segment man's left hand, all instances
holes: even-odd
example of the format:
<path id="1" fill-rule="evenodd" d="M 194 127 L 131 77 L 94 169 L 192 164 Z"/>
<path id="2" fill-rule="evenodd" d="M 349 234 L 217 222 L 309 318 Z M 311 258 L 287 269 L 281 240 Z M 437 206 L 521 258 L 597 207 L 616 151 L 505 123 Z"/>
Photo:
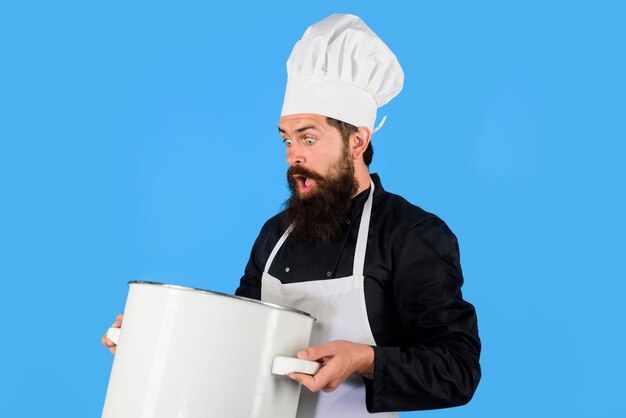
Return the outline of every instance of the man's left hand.
<path id="1" fill-rule="evenodd" d="M 313 392 L 317 392 L 321 390 L 325 392 L 331 392 L 338 388 L 341 383 L 353 373 L 361 374 L 367 377 L 372 378 L 374 366 L 374 351 L 371 346 L 343 340 L 335 340 L 322 345 L 314 346 L 297 353 L 298 358 L 306 360 L 323 362 L 323 365 L 316 374 L 312 376 L 300 373 L 293 373 L 288 376 L 299 382 Z"/>

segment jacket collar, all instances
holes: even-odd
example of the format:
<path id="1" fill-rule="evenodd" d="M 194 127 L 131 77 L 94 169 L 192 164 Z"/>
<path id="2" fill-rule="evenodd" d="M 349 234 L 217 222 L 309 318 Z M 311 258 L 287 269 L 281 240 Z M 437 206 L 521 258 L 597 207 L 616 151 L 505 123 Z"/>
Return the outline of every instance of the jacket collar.
<path id="1" fill-rule="evenodd" d="M 364 205 L 368 198 L 371 186 L 357 195 L 352 199 L 353 204 L 352 209 L 352 216 L 358 215 L 362 212 Z M 374 200 L 376 200 L 379 196 L 385 192 L 385 191 L 381 183 L 380 178 L 377 173 L 370 174 L 371 179 L 375 186 L 374 195 Z"/>

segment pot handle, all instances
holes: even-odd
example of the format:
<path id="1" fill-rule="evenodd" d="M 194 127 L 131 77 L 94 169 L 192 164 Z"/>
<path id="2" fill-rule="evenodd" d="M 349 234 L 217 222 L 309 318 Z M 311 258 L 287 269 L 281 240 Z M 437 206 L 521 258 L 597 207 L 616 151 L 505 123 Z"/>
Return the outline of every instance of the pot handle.
<path id="1" fill-rule="evenodd" d="M 109 328 L 106 334 L 106 337 L 110 339 L 113 343 L 117 345 L 119 340 L 121 328 L 116 328 L 110 327 L 112 328 Z"/>
<path id="2" fill-rule="evenodd" d="M 283 356 L 275 356 L 272 367 L 272 373 L 278 375 L 288 375 L 291 373 L 296 372 L 313 375 L 318 371 L 321 366 L 318 362 Z"/>

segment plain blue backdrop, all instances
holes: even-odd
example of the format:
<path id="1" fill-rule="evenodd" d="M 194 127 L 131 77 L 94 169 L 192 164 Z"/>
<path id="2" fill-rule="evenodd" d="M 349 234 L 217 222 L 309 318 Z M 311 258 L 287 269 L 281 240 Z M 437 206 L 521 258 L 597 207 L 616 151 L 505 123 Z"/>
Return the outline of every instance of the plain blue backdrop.
<path id="1" fill-rule="evenodd" d="M 405 413 L 401 417 L 626 417 L 625 395 L 624 272 L 626 117 L 625 8 L 620 1 L 435 2 L 390 0 L 382 2 L 348 1 L 282 2 L 80 2 L 3 2 L 0 11 L 0 277 L 2 281 L 1 406 L 3 417 L 99 417 L 113 357 L 100 345 L 100 337 L 124 305 L 129 280 L 161 281 L 233 293 L 259 228 L 286 200 L 284 149 L 276 130 L 286 79 L 285 60 L 307 26 L 335 12 L 359 14 L 397 55 L 407 75 L 403 92 L 378 113 L 389 118 L 373 141 L 376 150 L 372 170 L 380 174 L 385 188 L 442 217 L 459 237 L 465 279 L 464 294 L 477 308 L 483 351 L 483 379 L 470 405 L 449 410 Z"/>

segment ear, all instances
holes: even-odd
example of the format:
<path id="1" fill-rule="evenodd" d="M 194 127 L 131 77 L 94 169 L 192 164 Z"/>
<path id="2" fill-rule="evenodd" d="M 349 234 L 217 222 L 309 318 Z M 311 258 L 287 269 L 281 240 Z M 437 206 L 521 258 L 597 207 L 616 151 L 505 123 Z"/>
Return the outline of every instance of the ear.
<path id="1" fill-rule="evenodd" d="M 371 140 L 371 131 L 366 126 L 361 126 L 351 135 L 350 142 L 350 155 L 353 160 L 362 159 L 363 154 L 367 148 Z"/>

